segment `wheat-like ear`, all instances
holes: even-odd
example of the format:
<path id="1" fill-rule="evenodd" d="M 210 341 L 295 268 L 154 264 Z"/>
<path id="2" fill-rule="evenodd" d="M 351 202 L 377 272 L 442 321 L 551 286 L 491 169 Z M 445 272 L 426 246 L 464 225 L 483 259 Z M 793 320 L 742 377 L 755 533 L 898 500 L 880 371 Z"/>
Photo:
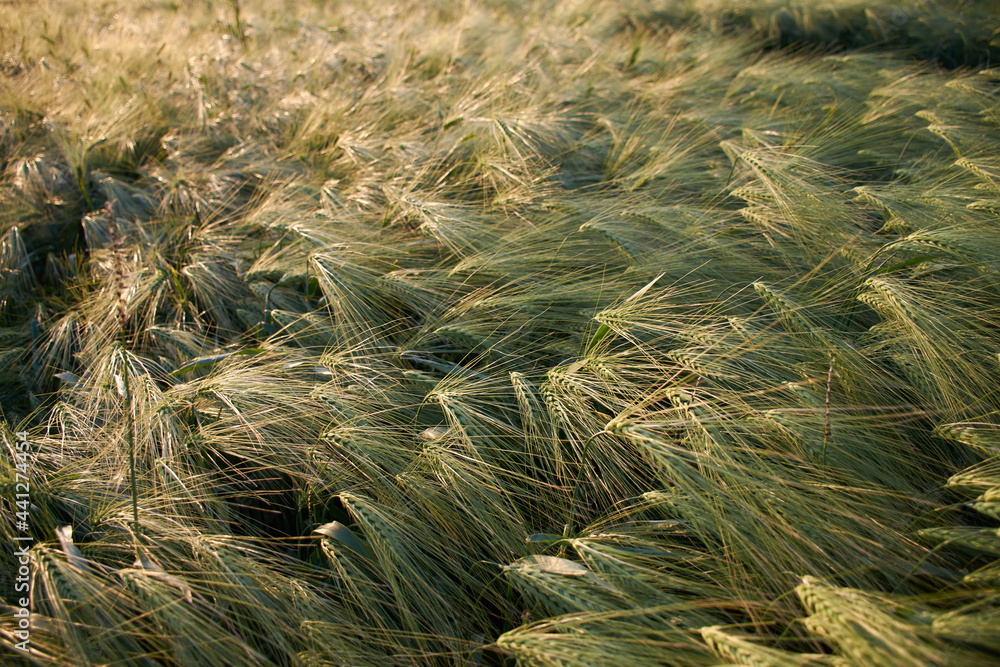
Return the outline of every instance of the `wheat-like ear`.
<path id="1" fill-rule="evenodd" d="M 730 664 L 746 667 L 803 667 L 809 665 L 835 665 L 839 667 L 846 667 L 849 663 L 844 659 L 822 654 L 813 654 L 795 653 L 761 645 L 749 640 L 749 636 L 729 633 L 719 626 L 706 626 L 699 629 L 702 637 L 716 655 Z"/>
<path id="2" fill-rule="evenodd" d="M 0 311 L 5 319 L 5 323 L 12 313 L 8 313 L 15 304 L 17 299 L 22 299 L 26 302 L 36 286 L 36 281 L 28 252 L 18 228 L 14 227 L 6 233 L 0 245 Z"/>
<path id="3" fill-rule="evenodd" d="M 464 579 L 456 561 L 461 556 L 448 554 L 440 548 L 413 550 L 409 546 L 421 543 L 421 531 L 427 529 L 414 515 L 376 502 L 359 494 L 341 493 L 340 498 L 345 507 L 358 522 L 376 559 L 381 576 L 387 585 L 402 629 L 415 633 L 424 633 L 428 627 L 457 627 L 460 621 L 454 614 L 449 600 L 458 598 L 462 583 L 451 578 L 457 575 Z M 431 579 L 420 577 L 418 573 L 437 569 L 438 573 Z M 427 647 L 433 646 L 433 638 L 427 637 Z"/>
<path id="4" fill-rule="evenodd" d="M 580 562 L 594 574 L 594 581 L 604 582 L 638 605 L 645 608 L 674 604 L 682 604 L 688 595 L 714 596 L 722 592 L 713 581 L 696 567 L 690 567 L 697 558 L 692 552 L 690 561 L 667 566 L 637 552 L 670 546 L 679 547 L 683 542 L 683 533 L 666 533 L 658 535 L 601 534 L 593 533 L 588 537 L 569 539 L 568 543 L 580 558 Z M 707 610 L 700 612 L 693 609 L 686 614 L 687 622 L 693 626 L 717 622 L 718 616 Z M 656 567 L 663 567 L 663 571 L 655 572 Z"/>
<path id="5" fill-rule="evenodd" d="M 939 425 L 936 430 L 943 436 L 960 442 L 991 458 L 1000 454 L 1000 426 L 986 421 L 978 422 L 962 422 Z"/>
<path id="6" fill-rule="evenodd" d="M 952 476 L 948 481 L 948 486 L 969 486 L 987 489 L 991 488 L 997 485 L 998 478 L 1000 478 L 1000 458 L 995 457 L 991 457 Z"/>
<path id="7" fill-rule="evenodd" d="M 549 667 L 568 667 L 573 664 L 586 664 L 608 667 L 624 662 L 636 665 L 656 665 L 667 653 L 675 664 L 690 666 L 710 664 L 714 657 L 686 626 L 683 616 L 691 609 L 685 605 L 669 605 L 635 610 L 576 613 L 558 616 L 527 624 L 504 633 L 496 641 L 497 648 L 524 663 Z"/>
<path id="8" fill-rule="evenodd" d="M 960 641 L 989 648 L 994 652 L 1000 645 L 995 632 L 983 632 L 984 628 L 995 628 L 1000 620 L 996 608 L 986 608 L 980 611 L 975 610 L 976 605 L 972 610 L 960 609 L 940 615 L 933 621 L 933 629 L 936 634 L 944 638 L 954 641 Z"/>
<path id="9" fill-rule="evenodd" d="M 892 613 L 888 605 L 872 596 L 856 590 L 829 586 L 807 576 L 795 590 L 810 615 L 806 622 L 806 628 L 831 642 L 848 659 L 866 664 L 891 665 L 910 665 L 943 664 L 947 657 L 946 646 L 930 633 L 929 621 L 906 621 Z"/>
<path id="10" fill-rule="evenodd" d="M 563 558 L 548 556 L 529 556 L 504 567 L 504 572 L 511 582 L 534 606 L 549 615 L 567 614 L 576 612 L 626 608 L 630 606 L 628 598 L 613 586 L 582 565 Z"/>
<path id="11" fill-rule="evenodd" d="M 931 540 L 962 546 L 996 556 L 1000 556 L 1000 532 L 997 528 L 944 527 L 940 528 L 929 528 L 919 531 L 920 535 Z"/>
<path id="12" fill-rule="evenodd" d="M 995 519 L 1000 520 L 1000 486 L 989 489 L 977 498 L 972 505 L 976 510 L 985 515 Z"/>

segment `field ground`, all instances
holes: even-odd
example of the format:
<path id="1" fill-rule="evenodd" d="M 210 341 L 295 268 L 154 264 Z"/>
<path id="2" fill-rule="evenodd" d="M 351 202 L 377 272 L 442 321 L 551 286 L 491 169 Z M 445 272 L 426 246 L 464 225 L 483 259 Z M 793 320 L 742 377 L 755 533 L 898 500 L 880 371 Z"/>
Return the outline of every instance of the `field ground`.
<path id="1" fill-rule="evenodd" d="M 1000 659 L 1000 91 L 1000 2 L 523 2 L 139 2 L 42 0 L 0 3 L 0 398 L 5 453 L 0 460 L 0 641 L 5 661 L 50 665 L 842 665 L 996 665 Z M 17 650 L 14 544 L 30 534 L 31 654 Z M 17 473 L 30 476 L 30 493 L 18 498 Z"/>

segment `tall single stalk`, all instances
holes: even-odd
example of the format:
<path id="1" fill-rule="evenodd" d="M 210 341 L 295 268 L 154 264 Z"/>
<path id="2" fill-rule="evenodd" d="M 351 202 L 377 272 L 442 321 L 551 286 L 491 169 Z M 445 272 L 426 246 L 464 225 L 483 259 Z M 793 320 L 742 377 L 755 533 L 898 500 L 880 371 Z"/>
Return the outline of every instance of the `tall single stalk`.
<path id="1" fill-rule="evenodd" d="M 247 47 L 247 37 L 244 24 L 241 15 L 241 7 L 240 0 L 229 0 L 234 12 L 234 22 L 230 29 L 232 34 L 238 39 L 242 47 Z"/>
<path id="2" fill-rule="evenodd" d="M 822 463 L 825 468 L 826 465 L 827 446 L 832 435 L 830 412 L 830 405 L 832 381 L 834 372 L 835 357 L 831 354 L 826 387 L 825 404 L 825 424 L 823 445 L 822 458 Z"/>
<path id="3" fill-rule="evenodd" d="M 132 405 L 126 343 L 126 321 L 124 283 L 124 263 L 122 257 L 121 237 L 111 203 L 106 201 L 105 209 L 109 222 L 109 231 L 112 243 L 116 294 L 116 309 L 119 322 L 119 352 L 122 362 L 122 392 L 124 401 L 128 444 L 130 456 L 130 481 L 133 515 L 133 530 L 136 541 L 138 540 L 139 530 L 136 476 L 135 427 Z"/>

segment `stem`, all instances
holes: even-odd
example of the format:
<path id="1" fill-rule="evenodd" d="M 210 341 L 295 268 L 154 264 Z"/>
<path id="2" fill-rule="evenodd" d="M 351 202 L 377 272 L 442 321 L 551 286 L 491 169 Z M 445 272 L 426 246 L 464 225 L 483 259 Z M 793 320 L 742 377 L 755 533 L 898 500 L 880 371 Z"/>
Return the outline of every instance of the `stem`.
<path id="1" fill-rule="evenodd" d="M 240 43 L 245 48 L 247 45 L 247 39 L 243 24 L 241 17 L 241 9 L 240 0 L 230 0 L 230 4 L 232 5 L 234 12 L 234 22 L 233 31 Z"/>
<path id="2" fill-rule="evenodd" d="M 88 210 L 93 210 L 93 203 L 91 198 L 88 193 L 85 181 L 84 169 L 82 165 L 76 168 L 78 184 L 87 206 Z"/>
<path id="3" fill-rule="evenodd" d="M 831 355 L 828 373 L 825 400 L 825 426 L 822 459 L 822 463 L 825 468 L 826 464 L 826 456 L 828 443 L 832 434 L 830 416 L 830 404 L 832 380 L 834 369 L 835 356 Z"/>
<path id="4" fill-rule="evenodd" d="M 130 483 L 132 499 L 133 519 L 133 532 L 138 540 L 139 528 L 137 498 L 136 471 L 135 434 L 134 414 L 132 408 L 130 385 L 126 351 L 122 345 L 121 352 L 123 363 L 123 374 L 124 396 L 126 411 L 127 435 L 130 458 Z"/>
<path id="5" fill-rule="evenodd" d="M 136 475 L 135 427 L 132 403 L 126 337 L 126 326 L 127 322 L 125 306 L 124 281 L 124 268 L 121 256 L 121 238 L 114 214 L 111 201 L 105 203 L 105 209 L 109 222 L 109 231 L 112 243 L 116 291 L 116 309 L 119 322 L 119 348 L 122 364 L 122 384 L 130 462 L 130 487 L 132 498 L 133 520 L 133 536 L 138 541 L 139 530 Z"/>

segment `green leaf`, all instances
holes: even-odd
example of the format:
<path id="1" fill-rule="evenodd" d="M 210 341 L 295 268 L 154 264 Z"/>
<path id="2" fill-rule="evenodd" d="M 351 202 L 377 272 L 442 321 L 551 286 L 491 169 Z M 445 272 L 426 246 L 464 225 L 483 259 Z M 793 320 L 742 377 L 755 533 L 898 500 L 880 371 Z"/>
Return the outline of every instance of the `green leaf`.
<path id="1" fill-rule="evenodd" d="M 375 559 L 373 554 L 366 544 L 359 539 L 347 526 L 337 521 L 333 521 L 313 530 L 313 532 L 335 540 L 339 542 L 363 558 L 370 561 L 374 561 Z"/>
<path id="2" fill-rule="evenodd" d="M 258 354 L 265 350 L 258 348 L 254 348 L 213 355 L 205 356 L 196 358 L 189 361 L 169 374 L 171 376 L 176 376 L 215 364 L 231 356 L 238 356 Z"/>
<path id="3" fill-rule="evenodd" d="M 881 268 L 874 272 L 872 275 L 878 275 L 898 270 L 919 264 L 935 258 L 935 255 L 921 255 L 887 267 Z"/>
<path id="4" fill-rule="evenodd" d="M 588 345 L 586 350 L 588 353 L 597 346 L 600 342 L 611 330 L 609 326 L 605 324 L 602 324 L 595 333 Z"/>

